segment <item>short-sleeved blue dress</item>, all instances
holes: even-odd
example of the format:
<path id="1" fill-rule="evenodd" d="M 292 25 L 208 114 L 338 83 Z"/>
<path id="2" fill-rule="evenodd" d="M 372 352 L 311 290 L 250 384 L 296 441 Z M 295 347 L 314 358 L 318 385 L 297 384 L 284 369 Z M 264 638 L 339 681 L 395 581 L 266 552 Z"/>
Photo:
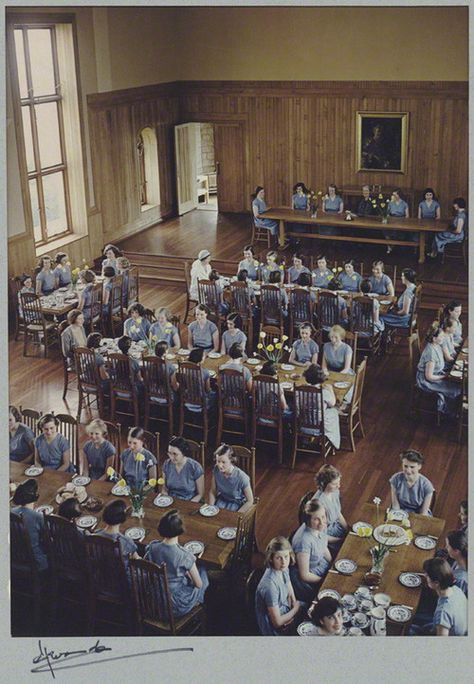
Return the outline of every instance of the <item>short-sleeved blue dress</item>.
<path id="1" fill-rule="evenodd" d="M 37 437 L 35 441 L 35 446 L 37 450 L 41 464 L 44 468 L 53 469 L 57 469 L 63 465 L 63 456 L 66 451 L 70 450 L 70 446 L 69 442 L 62 434 L 58 433 L 52 441 L 49 444 L 43 434 Z M 67 472 L 75 472 L 74 466 L 71 462 Z"/>
<path id="2" fill-rule="evenodd" d="M 241 348 L 244 352 L 246 347 L 247 341 L 247 336 L 242 330 L 238 329 L 234 334 L 227 330 L 223 333 L 222 338 L 224 345 L 225 353 L 228 354 L 230 349 L 233 344 L 237 343 Z"/>
<path id="3" fill-rule="evenodd" d="M 405 290 L 399 298 L 397 304 L 398 310 L 402 310 L 408 299 L 408 314 L 400 315 L 389 312 L 385 314 L 382 314 L 381 318 L 386 326 L 394 328 L 407 328 L 410 321 L 411 312 L 413 308 L 416 287 L 414 283 L 409 283 Z"/>
<path id="4" fill-rule="evenodd" d="M 298 269 L 294 266 L 290 266 L 287 271 L 288 275 L 288 282 L 291 283 L 296 283 L 300 275 L 304 273 L 311 275 L 311 272 L 307 267 L 303 266 L 299 269 Z"/>
<path id="5" fill-rule="evenodd" d="M 278 264 L 271 262 L 272 263 L 267 263 L 261 267 L 261 279 L 263 284 L 269 284 L 270 273 L 277 271 L 281 273 L 283 271 Z"/>
<path id="6" fill-rule="evenodd" d="M 27 531 L 30 538 L 33 555 L 39 571 L 47 570 L 48 566 L 48 560 L 43 540 L 44 528 L 44 519 L 43 514 L 36 511 L 25 506 L 16 506 L 10 510 L 22 517 Z"/>
<path id="7" fill-rule="evenodd" d="M 277 235 L 278 231 L 278 223 L 275 219 L 263 218 L 262 217 L 256 218 L 254 215 L 254 221 L 256 226 L 261 227 L 268 229 L 273 236 Z M 267 210 L 267 206 L 264 200 L 257 198 L 255 198 L 252 203 L 252 207 L 257 207 L 257 214 L 262 214 Z"/>
<path id="8" fill-rule="evenodd" d="M 196 481 L 204 474 L 201 464 L 191 458 L 187 457 L 182 469 L 178 472 L 175 466 L 170 459 L 166 460 L 163 465 L 163 472 L 166 488 L 170 496 L 188 501 L 197 495 Z"/>
<path id="9" fill-rule="evenodd" d="M 348 344 L 343 342 L 336 348 L 329 341 L 323 345 L 323 356 L 325 359 L 328 370 L 336 372 L 341 372 L 344 368 L 347 356 L 352 354 L 352 349 Z M 354 387 L 352 386 L 346 394 L 343 401 L 350 402 L 352 398 Z M 353 375 L 355 374 L 351 367 L 346 374 Z"/>
<path id="10" fill-rule="evenodd" d="M 22 423 L 18 423 L 17 429 L 14 435 L 9 432 L 9 448 L 10 460 L 19 462 L 23 460 L 32 453 L 31 443 L 34 442 L 35 438 L 33 431 L 26 425 Z"/>
<path id="11" fill-rule="evenodd" d="M 247 501 L 244 491 L 247 487 L 250 487 L 250 479 L 248 475 L 238 467 L 234 466 L 230 476 L 227 477 L 220 472 L 216 465 L 212 472 L 215 481 L 216 489 L 216 500 L 215 504 L 218 508 L 236 511 L 240 509 Z"/>
<path id="12" fill-rule="evenodd" d="M 149 333 L 152 337 L 156 336 L 157 342 L 162 341 L 166 341 L 170 348 L 175 347 L 174 338 L 177 334 L 179 340 L 179 333 L 177 327 L 168 322 L 162 327 L 158 321 L 150 325 Z M 181 345 L 179 341 L 178 346 Z"/>
<path id="13" fill-rule="evenodd" d="M 326 532 L 319 532 L 312 529 L 304 523 L 303 523 L 294 534 L 292 541 L 292 546 L 295 554 L 301 553 L 305 553 L 309 554 L 309 571 L 321 577 L 325 576 L 331 564 L 324 555 L 328 548 L 328 536 Z M 290 567 L 290 575 L 296 598 L 303 601 L 310 601 L 314 598 L 316 585 L 303 581 L 300 577 L 297 564 Z"/>
<path id="14" fill-rule="evenodd" d="M 312 361 L 313 354 L 319 354 L 319 348 L 317 344 L 314 340 L 310 339 L 307 344 L 300 338 L 295 341 L 292 346 L 295 353 L 295 360 L 300 363 L 307 363 Z"/>
<path id="15" fill-rule="evenodd" d="M 327 531 L 328 536 L 336 537 L 341 539 L 345 536 L 346 531 L 339 521 L 339 518 L 342 512 L 341 507 L 339 490 L 330 494 L 326 494 L 320 489 L 318 489 L 313 496 L 313 500 L 318 500 L 324 507 L 326 511 L 327 521 L 328 526 Z"/>
<path id="16" fill-rule="evenodd" d="M 46 271 L 41 270 L 36 276 L 36 282 L 41 282 L 41 294 L 46 295 L 50 294 L 54 291 L 56 284 L 56 277 L 54 271 L 50 270 Z"/>
<path id="17" fill-rule="evenodd" d="M 340 273 L 339 279 L 342 285 L 342 289 L 346 290 L 350 292 L 359 292 L 359 286 L 362 280 L 362 277 L 359 273 L 355 272 L 351 275 L 348 275 L 345 271 Z"/>
<path id="18" fill-rule="evenodd" d="M 244 381 L 247 382 L 253 377 L 249 369 L 245 366 L 241 364 L 237 361 L 231 360 L 227 362 L 220 367 L 220 370 L 231 369 L 229 370 L 234 370 L 238 371 L 242 373 L 243 372 L 244 377 Z"/>
<path id="19" fill-rule="evenodd" d="M 58 287 L 65 287 L 70 285 L 72 281 L 71 270 L 70 266 L 57 265 L 53 272 L 58 282 Z"/>
<path id="20" fill-rule="evenodd" d="M 441 346 L 429 342 L 425 347 L 422 353 L 418 364 L 416 378 L 416 385 L 425 391 L 437 393 L 438 399 L 438 409 L 441 413 L 454 414 L 456 410 L 456 400 L 461 392 L 460 386 L 446 379 L 443 379 L 436 382 L 428 381 L 425 374 L 425 367 L 430 362 L 434 362 L 433 375 L 444 375 L 444 358 Z"/>
<path id="21" fill-rule="evenodd" d="M 412 486 L 410 487 L 403 472 L 398 472 L 391 477 L 389 481 L 391 486 L 395 489 L 401 509 L 410 512 L 419 513 L 422 505 L 426 496 L 433 493 L 434 487 L 428 478 L 421 474 Z"/>
<path id="22" fill-rule="evenodd" d="M 440 204 L 436 200 L 432 200 L 430 205 L 427 204 L 426 200 L 424 200 L 419 203 L 419 208 L 421 211 L 421 218 L 430 219 L 436 219 L 436 212 L 439 207 L 440 209 Z"/>
<path id="23" fill-rule="evenodd" d="M 198 347 L 207 350 L 211 350 L 214 348 L 213 337 L 214 333 L 218 330 L 216 325 L 210 320 L 206 319 L 204 325 L 201 327 L 198 321 L 193 321 L 188 327 L 188 335 L 192 342 L 193 347 Z"/>
<path id="24" fill-rule="evenodd" d="M 468 596 L 468 574 L 467 570 L 463 568 L 455 561 L 452 566 L 452 570 L 455 580 L 455 584 L 462 590 L 466 597 Z"/>
<path id="25" fill-rule="evenodd" d="M 313 286 L 321 288 L 327 288 L 329 282 L 333 279 L 334 275 L 330 269 L 326 269 L 322 271 L 316 268 L 312 271 Z"/>
<path id="26" fill-rule="evenodd" d="M 289 593 L 291 585 L 289 570 L 278 571 L 267 567 L 257 587 L 255 598 L 255 610 L 257 622 L 260 631 L 263 636 L 278 636 L 282 633 L 277 631 L 272 624 L 267 608 L 275 607 L 279 609 L 280 615 L 283 615 L 289 612 L 291 608 L 289 602 Z"/>
<path id="27" fill-rule="evenodd" d="M 467 634 L 468 624 L 468 615 L 467 617 L 468 605 L 467 598 L 459 587 L 455 585 L 451 589 L 449 596 L 439 596 L 434 615 L 433 623 L 435 627 L 438 625 L 445 627 L 449 630 L 449 636 L 463 636 Z"/>
<path id="28" fill-rule="evenodd" d="M 433 250 L 437 253 L 443 253 L 447 244 L 461 242 L 464 240 L 464 236 L 467 225 L 467 214 L 465 211 L 461 211 L 454 217 L 452 225 L 454 231 L 462 218 L 463 222 L 463 226 L 460 232 L 457 234 L 451 231 L 443 231 L 435 235 L 433 242 Z"/>
<path id="29" fill-rule="evenodd" d="M 389 276 L 383 273 L 381 277 L 377 278 L 373 275 L 369 276 L 369 281 L 371 284 L 371 292 L 376 294 L 383 295 L 389 295 L 389 286 L 394 286 Z"/>
<path id="30" fill-rule="evenodd" d="M 124 324 L 124 335 L 129 336 L 134 342 L 140 341 L 147 340 L 150 329 L 150 323 L 147 318 L 141 317 L 139 321 L 132 318 L 127 319 Z"/>
<path id="31" fill-rule="evenodd" d="M 328 196 L 323 200 L 323 204 L 325 212 L 334 214 L 338 213 L 343 203 L 342 199 L 338 194 L 332 199 Z M 340 229 L 334 226 L 327 226 L 319 225 L 318 230 L 319 234 L 324 235 L 340 235 Z"/>
<path id="32" fill-rule="evenodd" d="M 129 447 L 122 452 L 120 457 L 122 468 L 123 478 L 126 480 L 128 485 L 135 486 L 137 478 L 139 482 L 149 479 L 148 472 L 150 468 L 157 465 L 156 457 L 148 450 L 144 448 L 141 449 L 139 453 L 143 454 L 145 458 L 143 461 L 135 461 L 135 454 Z"/>
<path id="33" fill-rule="evenodd" d="M 249 279 L 254 281 L 258 280 L 258 276 L 259 262 L 255 259 L 250 260 L 252 261 L 241 260 L 238 265 L 237 273 L 242 270 L 247 270 L 248 278 Z"/>
<path id="34" fill-rule="evenodd" d="M 107 461 L 117 452 L 111 441 L 105 440 L 97 446 L 92 440 L 88 440 L 82 447 L 88 463 L 89 476 L 93 479 L 98 479 L 104 475 L 107 467 Z"/>

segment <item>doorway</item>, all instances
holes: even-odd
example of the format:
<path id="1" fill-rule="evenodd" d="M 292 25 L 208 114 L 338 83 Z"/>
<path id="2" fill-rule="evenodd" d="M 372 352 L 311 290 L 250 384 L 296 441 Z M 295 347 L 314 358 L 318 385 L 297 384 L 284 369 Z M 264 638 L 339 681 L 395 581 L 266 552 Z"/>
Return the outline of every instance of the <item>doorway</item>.
<path id="1" fill-rule="evenodd" d="M 218 199 L 217 176 L 215 157 L 214 134 L 214 127 L 212 123 L 198 123 L 196 136 L 197 150 L 196 158 L 197 166 L 198 198 L 198 202 L 197 209 L 207 211 L 218 212 Z"/>

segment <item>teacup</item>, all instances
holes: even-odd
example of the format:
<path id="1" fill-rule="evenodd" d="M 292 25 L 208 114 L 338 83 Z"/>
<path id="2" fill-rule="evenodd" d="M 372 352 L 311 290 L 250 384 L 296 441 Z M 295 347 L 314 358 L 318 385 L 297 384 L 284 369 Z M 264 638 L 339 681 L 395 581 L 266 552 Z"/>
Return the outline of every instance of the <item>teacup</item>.
<path id="1" fill-rule="evenodd" d="M 348 631 L 348 635 L 351 636 L 360 636 L 364 633 L 362 631 L 359 627 L 351 627 Z"/>
<path id="2" fill-rule="evenodd" d="M 373 599 L 376 606 L 379 606 L 383 608 L 387 608 L 390 604 L 391 600 L 390 596 L 384 593 L 378 593 L 374 595 Z"/>
<path id="3" fill-rule="evenodd" d="M 384 608 L 380 606 L 376 606 L 370 611 L 370 615 L 375 618 L 378 619 L 384 619 L 386 616 L 385 610 Z"/>
<path id="4" fill-rule="evenodd" d="M 367 599 L 362 599 L 359 603 L 359 609 L 363 612 L 367 613 L 368 612 L 373 608 L 373 603 L 371 600 Z"/>
<path id="5" fill-rule="evenodd" d="M 342 605 L 346 607 L 350 610 L 352 610 L 356 608 L 357 602 L 355 597 L 351 594 L 346 594 L 342 597 L 341 601 Z"/>

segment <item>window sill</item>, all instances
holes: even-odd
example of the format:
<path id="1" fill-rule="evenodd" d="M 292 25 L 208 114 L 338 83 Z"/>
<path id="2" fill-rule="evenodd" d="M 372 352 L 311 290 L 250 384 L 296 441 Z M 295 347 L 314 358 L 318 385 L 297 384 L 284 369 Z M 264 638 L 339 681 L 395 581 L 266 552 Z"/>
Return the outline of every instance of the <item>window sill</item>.
<path id="1" fill-rule="evenodd" d="M 87 237 L 87 235 L 70 234 L 63 237 L 36 248 L 36 256 L 39 257 L 49 253 L 55 251 L 59 250 L 60 248 Z"/>

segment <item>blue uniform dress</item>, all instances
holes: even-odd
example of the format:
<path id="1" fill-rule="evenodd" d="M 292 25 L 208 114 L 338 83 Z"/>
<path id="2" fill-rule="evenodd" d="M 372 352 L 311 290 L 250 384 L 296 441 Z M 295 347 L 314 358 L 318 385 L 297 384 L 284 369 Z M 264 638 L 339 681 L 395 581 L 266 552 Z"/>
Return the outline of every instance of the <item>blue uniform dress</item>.
<path id="1" fill-rule="evenodd" d="M 213 334 L 218 330 L 216 325 L 211 321 L 206 319 L 202 329 L 198 321 L 193 321 L 188 327 L 188 334 L 192 342 L 193 347 L 198 347 L 207 350 L 212 350 L 214 347 L 213 339 Z"/>
<path id="2" fill-rule="evenodd" d="M 108 303 L 102 305 L 102 310 L 103 316 L 109 316 L 111 301 L 110 301 L 113 284 L 111 281 L 107 281 L 109 282 L 104 282 L 103 287 L 103 298 L 105 301 L 106 292 L 109 292 L 109 296 Z"/>
<path id="3" fill-rule="evenodd" d="M 37 567 L 40 572 L 47 570 L 48 566 L 48 561 L 43 541 L 44 529 L 44 519 L 43 514 L 24 506 L 16 506 L 11 510 L 22 517 L 30 539 L 33 554 Z"/>
<path id="4" fill-rule="evenodd" d="M 369 277 L 369 281 L 371 284 L 371 292 L 376 294 L 383 295 L 388 295 L 389 291 L 389 286 L 394 286 L 389 276 L 383 273 L 381 278 L 377 278 L 373 275 Z"/>
<path id="5" fill-rule="evenodd" d="M 276 271 L 282 272 L 282 270 L 278 264 L 271 262 L 270 264 L 266 264 L 261 267 L 261 279 L 263 284 L 268 284 L 269 282 L 270 273 Z"/>
<path id="6" fill-rule="evenodd" d="M 35 438 L 33 431 L 26 425 L 20 422 L 14 435 L 9 432 L 9 448 L 10 460 L 18 462 L 23 461 L 26 457 L 32 453 L 31 443 L 34 442 Z"/>
<path id="7" fill-rule="evenodd" d="M 129 303 L 128 298 L 129 279 L 129 275 L 128 270 L 120 271 L 119 275 L 122 275 L 122 302 L 124 307 L 127 308 L 132 302 Z"/>
<path id="8" fill-rule="evenodd" d="M 243 331 L 239 329 L 237 329 L 235 334 L 233 334 L 228 330 L 224 332 L 222 336 L 222 340 L 224 344 L 225 353 L 228 354 L 230 349 L 233 344 L 237 343 L 244 352 L 246 347 L 247 341 L 247 337 Z"/>
<path id="9" fill-rule="evenodd" d="M 425 374 L 425 368 L 428 362 L 434 362 L 433 375 L 443 375 L 445 364 L 441 346 L 429 342 L 425 347 L 422 353 L 417 367 L 416 384 L 424 391 L 437 393 L 438 410 L 442 413 L 453 414 L 456 408 L 456 398 L 460 395 L 461 389 L 459 385 L 446 379 L 435 382 L 427 381 Z"/>
<path id="10" fill-rule="evenodd" d="M 111 534 L 103 530 L 99 530 L 95 532 L 94 531 L 94 535 L 110 539 L 114 541 L 119 540 L 120 547 L 125 567 L 128 575 L 129 573 L 129 556 L 137 551 L 137 547 L 134 541 L 125 535 L 121 533 Z"/>
<path id="11" fill-rule="evenodd" d="M 425 199 L 419 203 L 419 209 L 421 209 L 421 217 L 427 219 L 436 219 L 436 211 L 440 208 L 440 204 L 434 199 L 429 206 Z"/>
<path id="12" fill-rule="evenodd" d="M 325 575 L 329 569 L 331 563 L 325 558 L 324 554 L 328 549 L 328 536 L 326 532 L 313 530 L 303 522 L 294 535 L 292 541 L 292 546 L 295 554 L 301 553 L 305 553 L 309 554 L 309 571 L 321 577 Z M 300 578 L 297 564 L 290 567 L 290 575 L 296 598 L 303 601 L 310 601 L 314 598 L 316 585 L 304 581 Z"/>
<path id="13" fill-rule="evenodd" d="M 342 289 L 346 290 L 350 292 L 358 292 L 360 283 L 362 281 L 362 277 L 359 273 L 355 272 L 351 275 L 348 275 L 344 270 L 339 277 L 342 287 Z"/>
<path id="14" fill-rule="evenodd" d="M 346 531 L 339 521 L 339 517 L 342 513 L 340 501 L 340 494 L 338 490 L 330 494 L 326 494 L 320 489 L 318 489 L 313 496 L 313 500 L 317 500 L 325 507 L 327 518 L 327 532 L 328 536 L 337 537 L 342 539 L 345 535 Z"/>
<path id="15" fill-rule="evenodd" d="M 179 340 L 179 334 L 177 329 L 171 322 L 166 322 L 164 326 L 161 326 L 159 322 L 155 322 L 150 326 L 149 332 L 150 336 L 155 337 L 157 342 L 162 341 L 166 341 L 170 348 L 175 347 L 174 337 L 177 333 Z M 179 341 L 178 346 L 181 345 Z"/>
<path id="16" fill-rule="evenodd" d="M 311 275 L 311 271 L 306 267 L 302 265 L 301 269 L 296 269 L 295 265 L 290 267 L 288 269 L 288 277 L 289 283 L 296 283 L 300 275 L 304 273 Z"/>
<path id="17" fill-rule="evenodd" d="M 334 199 L 328 197 L 323 200 L 323 204 L 325 212 L 328 213 L 337 214 L 338 213 L 343 202 L 340 196 L 336 195 Z M 319 234 L 324 235 L 340 235 L 340 229 L 334 226 L 325 226 L 319 225 L 318 230 Z"/>
<path id="18" fill-rule="evenodd" d="M 406 215 L 406 209 L 408 208 L 408 204 L 403 200 L 396 202 L 391 200 L 388 204 L 388 212 L 389 216 L 400 218 L 404 218 Z M 411 237 L 412 235 L 414 240 L 417 240 L 417 235 L 414 233 L 409 233 L 407 234 L 401 231 L 394 231 L 387 230 L 383 232 L 385 238 L 390 239 L 407 239 L 407 235 Z"/>
<path id="19" fill-rule="evenodd" d="M 305 194 L 301 195 L 294 193 L 292 196 L 292 209 L 303 212 L 307 210 L 308 206 L 308 199 Z M 306 227 L 302 224 L 297 222 L 293 222 L 288 225 L 289 229 L 296 232 L 306 232 Z"/>
<path id="20" fill-rule="evenodd" d="M 140 319 L 136 320 L 129 318 L 125 321 L 124 326 L 124 335 L 129 337 L 136 342 L 141 340 L 143 341 L 148 339 L 148 334 L 150 330 L 150 323 L 147 318 L 141 317 Z"/>
<path id="21" fill-rule="evenodd" d="M 182 469 L 179 473 L 170 459 L 166 460 L 163 465 L 163 471 L 166 488 L 170 496 L 188 501 L 197 495 L 196 481 L 205 474 L 202 467 L 196 460 L 187 457 Z"/>
<path id="22" fill-rule="evenodd" d="M 341 372 L 344 368 L 347 355 L 352 354 L 352 348 L 346 343 L 342 342 L 337 349 L 329 342 L 328 342 L 323 345 L 323 356 L 326 360 L 328 370 L 337 372 Z M 352 398 L 354 387 L 352 386 L 346 394 L 344 398 L 344 401 L 349 403 Z M 354 375 L 354 371 L 350 368 L 347 374 Z"/>
<path id="23" fill-rule="evenodd" d="M 157 461 L 155 457 L 151 452 L 144 448 L 139 452 L 145 456 L 145 461 L 135 461 L 135 454 L 129 447 L 122 452 L 120 457 L 122 468 L 123 477 L 129 486 L 135 486 L 138 478 L 138 482 L 142 482 L 148 479 L 148 472 L 150 468 L 157 465 Z M 138 474 L 137 471 L 137 465 L 138 467 Z"/>
<path id="24" fill-rule="evenodd" d="M 55 274 L 52 270 L 46 271 L 41 270 L 36 276 L 36 282 L 41 282 L 41 294 L 46 295 L 51 294 L 54 290 L 56 286 L 56 278 Z"/>
<path id="25" fill-rule="evenodd" d="M 289 569 L 279 571 L 267 567 L 257 587 L 255 598 L 255 611 L 257 623 L 260 631 L 263 636 L 278 636 L 282 634 L 273 626 L 267 609 L 273 607 L 278 608 L 280 615 L 288 613 L 291 609 L 289 602 L 289 593 L 291 585 Z"/>
<path id="26" fill-rule="evenodd" d="M 323 271 L 316 268 L 312 271 L 313 286 L 321 288 L 327 288 L 329 282 L 333 279 L 334 275 L 331 270 L 327 269 Z"/>
<path id="27" fill-rule="evenodd" d="M 58 282 L 58 287 L 65 287 L 70 285 L 72 281 L 71 270 L 70 266 L 57 265 L 53 272 Z"/>
<path id="28" fill-rule="evenodd" d="M 82 292 L 82 296 L 84 321 L 85 324 L 89 324 L 91 320 L 91 308 L 90 310 L 92 299 L 92 291 L 95 284 L 92 283 L 87 284 Z"/>
<path id="29" fill-rule="evenodd" d="M 463 226 L 459 234 L 449 231 L 443 231 L 435 235 L 433 242 L 433 251 L 440 253 L 444 253 L 445 247 L 447 244 L 461 242 L 464 240 L 464 233 L 467 226 L 467 214 L 465 211 L 461 211 L 454 217 L 452 225 L 455 230 L 460 220 L 463 219 Z"/>
<path id="30" fill-rule="evenodd" d="M 463 568 L 455 561 L 452 566 L 452 571 L 455 578 L 455 584 L 462 590 L 466 597 L 468 596 L 468 574 L 467 570 Z"/>
<path id="31" fill-rule="evenodd" d="M 258 280 L 258 274 L 259 264 L 258 260 L 254 259 L 250 261 L 245 260 L 241 260 L 238 265 L 237 273 L 242 270 L 247 270 L 248 275 L 248 279 L 255 281 Z"/>
<path id="32" fill-rule="evenodd" d="M 419 513 L 424 500 L 426 496 L 433 493 L 434 489 L 432 484 L 428 478 L 421 474 L 412 487 L 409 486 L 403 472 L 398 472 L 389 479 L 390 485 L 394 487 L 401 509 L 408 512 Z"/>
<path id="33" fill-rule="evenodd" d="M 267 218 L 257 218 L 256 219 L 254 215 L 254 221 L 256 226 L 261 227 L 268 229 L 273 236 L 277 235 L 278 231 L 278 223 L 276 220 Z M 255 198 L 252 203 L 252 207 L 256 207 L 258 214 L 263 214 L 267 210 L 267 206 L 264 200 L 257 198 Z"/>
<path id="34" fill-rule="evenodd" d="M 451 357 L 455 357 L 456 353 L 455 345 L 454 341 L 453 334 L 449 334 L 445 333 L 445 339 L 442 345 L 442 349 L 446 351 Z M 451 362 L 447 362 L 445 366 L 447 369 L 451 368 L 452 364 Z"/>
<path id="35" fill-rule="evenodd" d="M 459 345 L 461 344 L 463 340 L 463 336 L 462 325 L 461 321 L 457 321 L 457 323 L 454 329 L 453 334 L 453 340 L 455 345 Z"/>
<path id="36" fill-rule="evenodd" d="M 455 585 L 451 589 L 450 595 L 446 597 L 439 597 L 434 614 L 433 624 L 436 629 L 437 624 L 446 627 L 449 631 L 449 636 L 463 636 L 467 634 L 468 624 L 467 614 L 468 606 L 467 598 L 459 587 Z"/>
<path id="37" fill-rule="evenodd" d="M 386 326 L 397 328 L 404 328 L 408 327 L 413 307 L 416 287 L 414 283 L 409 283 L 405 290 L 399 298 L 397 304 L 399 310 L 402 310 L 408 300 L 409 303 L 408 314 L 404 315 L 399 315 L 389 312 L 385 314 L 382 314 L 381 318 Z"/>
<path id="38" fill-rule="evenodd" d="M 91 440 L 89 440 L 83 445 L 83 450 L 88 462 L 89 475 L 91 478 L 96 480 L 103 476 L 107 467 L 107 462 L 116 452 L 116 450 L 112 443 L 105 439 L 101 444 L 97 445 Z"/>
<path id="39" fill-rule="evenodd" d="M 41 465 L 45 468 L 50 469 L 57 469 L 63 465 L 63 456 L 66 451 L 70 450 L 70 445 L 67 439 L 62 434 L 58 433 L 55 437 L 52 442 L 48 444 L 46 438 L 43 434 L 37 437 L 35 441 L 35 446 L 38 452 Z M 71 462 L 67 472 L 75 472 L 75 468 Z"/>
<path id="40" fill-rule="evenodd" d="M 209 585 L 208 577 L 205 569 L 201 566 L 197 566 L 203 586 L 197 589 L 187 574 L 196 562 L 195 556 L 178 544 L 168 544 L 158 541 L 153 541 L 148 545 L 144 558 L 159 565 L 166 563 L 168 584 L 171 597 L 172 608 L 174 616 L 179 617 L 186 615 L 198 604 L 204 603 L 205 592 Z"/>
<path id="41" fill-rule="evenodd" d="M 302 363 L 306 363 L 311 362 L 313 355 L 319 353 L 319 348 L 317 344 L 314 340 L 310 339 L 308 343 L 305 342 L 301 339 L 297 339 L 292 346 L 295 353 L 295 361 Z"/>
<path id="42" fill-rule="evenodd" d="M 247 501 L 244 491 L 247 487 L 250 487 L 250 479 L 248 475 L 235 465 L 229 477 L 225 477 L 215 465 L 212 472 L 214 477 L 216 486 L 216 500 L 215 504 L 218 508 L 236 511 L 242 507 Z"/>

